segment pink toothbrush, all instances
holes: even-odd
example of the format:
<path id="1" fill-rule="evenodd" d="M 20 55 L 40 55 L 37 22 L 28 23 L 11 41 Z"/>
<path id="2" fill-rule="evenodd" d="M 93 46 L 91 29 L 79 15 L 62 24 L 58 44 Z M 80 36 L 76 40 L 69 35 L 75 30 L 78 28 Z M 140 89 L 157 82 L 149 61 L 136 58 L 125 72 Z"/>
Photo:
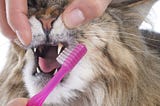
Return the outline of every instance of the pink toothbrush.
<path id="1" fill-rule="evenodd" d="M 67 74 L 71 71 L 74 67 L 81 59 L 86 53 L 87 51 L 86 47 L 82 44 L 78 44 L 73 50 L 70 50 L 66 48 L 57 58 L 57 61 L 61 64 L 62 64 L 61 68 L 60 69 L 55 75 L 39 93 L 31 98 L 28 102 L 26 106 L 42 106 L 42 105 L 46 98 L 49 94 L 60 82 L 64 77 Z"/>

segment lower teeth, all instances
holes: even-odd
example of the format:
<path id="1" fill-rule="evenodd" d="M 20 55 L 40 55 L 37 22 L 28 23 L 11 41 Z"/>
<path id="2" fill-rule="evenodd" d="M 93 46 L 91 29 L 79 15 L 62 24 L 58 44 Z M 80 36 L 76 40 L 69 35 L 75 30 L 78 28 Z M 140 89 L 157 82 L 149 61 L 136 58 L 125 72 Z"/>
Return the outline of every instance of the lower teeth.
<path id="1" fill-rule="evenodd" d="M 55 69 L 55 71 L 53 75 L 55 75 L 58 71 L 58 69 Z"/>
<path id="2" fill-rule="evenodd" d="M 35 48 L 32 50 L 36 53 L 37 48 Z"/>
<path id="3" fill-rule="evenodd" d="M 37 73 L 41 73 L 41 72 L 37 66 L 36 72 L 37 70 Z"/>

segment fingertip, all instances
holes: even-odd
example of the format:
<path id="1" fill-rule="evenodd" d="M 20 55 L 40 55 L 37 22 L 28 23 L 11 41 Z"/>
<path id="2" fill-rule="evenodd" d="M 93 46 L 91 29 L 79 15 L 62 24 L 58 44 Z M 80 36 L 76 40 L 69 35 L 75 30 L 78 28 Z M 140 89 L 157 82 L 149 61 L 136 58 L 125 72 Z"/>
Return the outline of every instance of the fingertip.
<path id="1" fill-rule="evenodd" d="M 18 38 L 24 46 L 28 46 L 30 43 L 32 39 L 31 27 L 29 23 L 29 21 L 26 15 L 22 13 L 17 13 L 17 16 L 12 17 L 12 21 L 10 22 L 10 26 L 11 26 L 13 30 L 16 34 Z M 16 17 L 19 17 L 20 20 L 16 20 Z"/>
<path id="2" fill-rule="evenodd" d="M 3 29 L 5 30 L 0 30 L 0 31 L 2 34 L 3 35 L 10 40 L 16 39 L 17 37 L 15 33 L 14 31 L 13 33 L 12 29 L 11 31 L 9 27 L 5 28 Z"/>
<path id="3" fill-rule="evenodd" d="M 93 0 L 75 0 L 71 2 L 65 10 L 63 14 L 63 21 L 66 26 L 70 28 L 74 28 L 81 25 L 86 23 L 87 22 L 88 22 L 93 19 L 102 15 L 107 7 L 111 1 L 112 0 L 95 0 L 93 3 Z"/>
<path id="4" fill-rule="evenodd" d="M 27 5 L 27 1 L 26 0 L 22 0 L 18 2 L 15 1 L 17 0 L 10 0 L 6 1 L 6 6 L 7 20 L 10 27 L 16 34 L 18 38 L 24 46 L 28 46 L 30 43 L 32 39 L 31 29 L 29 21 L 27 15 L 28 9 Z"/>
<path id="5" fill-rule="evenodd" d="M 28 99 L 26 98 L 17 98 L 12 100 L 6 105 L 9 106 L 26 106 L 26 105 L 28 101 Z"/>
<path id="6" fill-rule="evenodd" d="M 76 9 L 72 10 L 72 11 L 68 13 L 64 13 L 62 17 L 63 21 L 66 26 L 66 27 L 71 29 L 75 27 L 79 26 L 85 21 L 85 17 L 83 13 L 80 9 Z"/>
<path id="7" fill-rule="evenodd" d="M 31 42 L 32 38 L 31 32 L 28 30 L 24 30 L 26 31 L 16 31 L 16 32 L 18 38 L 24 46 L 28 46 Z"/>

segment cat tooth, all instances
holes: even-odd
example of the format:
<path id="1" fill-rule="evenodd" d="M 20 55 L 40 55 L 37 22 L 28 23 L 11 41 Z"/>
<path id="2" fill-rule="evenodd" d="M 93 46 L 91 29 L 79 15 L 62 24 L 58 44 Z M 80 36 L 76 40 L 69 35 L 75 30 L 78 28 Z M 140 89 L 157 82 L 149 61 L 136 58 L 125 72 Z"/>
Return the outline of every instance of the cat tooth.
<path id="1" fill-rule="evenodd" d="M 54 76 L 58 71 L 58 69 L 55 69 Z"/>
<path id="2" fill-rule="evenodd" d="M 37 48 L 34 48 L 33 51 L 36 52 L 37 50 Z"/>
<path id="3" fill-rule="evenodd" d="M 57 51 L 59 55 L 63 46 L 63 44 L 62 43 L 58 43 L 58 51 Z"/>
<path id="4" fill-rule="evenodd" d="M 38 67 L 36 69 L 37 73 L 41 73 L 41 72 Z"/>

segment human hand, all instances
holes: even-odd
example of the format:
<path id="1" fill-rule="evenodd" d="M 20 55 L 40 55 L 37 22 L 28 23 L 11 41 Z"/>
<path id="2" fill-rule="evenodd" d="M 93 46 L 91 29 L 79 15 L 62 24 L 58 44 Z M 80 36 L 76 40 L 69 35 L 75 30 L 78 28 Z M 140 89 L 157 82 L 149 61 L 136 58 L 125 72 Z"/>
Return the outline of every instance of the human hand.
<path id="1" fill-rule="evenodd" d="M 28 9 L 27 4 L 27 0 L 18 0 L 20 1 L 14 0 L 0 0 L 0 29 L 3 34 L 7 37 L 12 40 L 18 37 L 19 39 L 24 45 L 28 45 L 31 41 L 31 30 L 27 16 Z"/>
<path id="2" fill-rule="evenodd" d="M 12 40 L 18 37 L 19 40 L 25 45 L 29 45 L 32 39 L 31 30 L 27 16 L 28 10 L 27 4 L 27 0 L 21 0 L 17 2 L 17 0 L 0 0 L 0 29 L 3 34 Z M 65 24 L 68 28 L 74 28 L 91 20 L 99 16 L 101 16 L 109 4 L 112 0 L 72 0 L 72 2 L 65 10 L 63 14 L 63 20 Z"/>
<path id="3" fill-rule="evenodd" d="M 17 98 L 13 100 L 8 103 L 7 106 L 26 106 L 28 99 L 26 98 Z"/>

